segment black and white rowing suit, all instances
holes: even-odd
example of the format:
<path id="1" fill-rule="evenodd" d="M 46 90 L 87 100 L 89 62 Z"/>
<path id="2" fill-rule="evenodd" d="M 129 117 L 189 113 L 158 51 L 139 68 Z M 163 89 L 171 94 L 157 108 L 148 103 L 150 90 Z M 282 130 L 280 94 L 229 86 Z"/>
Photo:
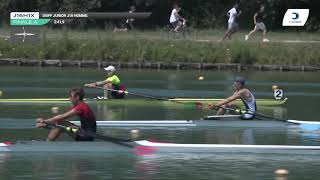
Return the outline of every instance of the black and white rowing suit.
<path id="1" fill-rule="evenodd" d="M 250 101 L 246 101 L 245 99 L 241 98 L 241 99 L 244 104 L 246 108 L 247 113 L 246 113 L 242 115 L 242 119 L 246 120 L 250 120 L 254 118 L 255 117 L 255 113 L 257 109 L 256 102 L 255 98 L 251 92 L 249 90 L 250 95 L 252 100 Z"/>

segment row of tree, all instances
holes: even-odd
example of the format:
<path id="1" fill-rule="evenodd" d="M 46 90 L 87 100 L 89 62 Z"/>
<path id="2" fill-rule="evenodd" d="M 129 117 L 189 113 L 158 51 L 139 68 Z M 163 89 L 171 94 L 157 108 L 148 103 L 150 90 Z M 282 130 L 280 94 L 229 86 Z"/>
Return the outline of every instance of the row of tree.
<path id="1" fill-rule="evenodd" d="M 136 6 L 137 11 L 143 12 L 147 11 L 153 14 L 147 19 L 136 21 L 136 26 L 142 28 L 160 27 L 169 23 L 169 17 L 174 3 L 178 3 L 182 8 L 181 13 L 195 28 L 224 28 L 226 25 L 227 17 L 226 13 L 235 3 L 239 3 L 242 14 L 238 19 L 241 28 L 250 29 L 253 27 L 253 15 L 262 3 L 266 8 L 267 16 L 265 23 L 269 29 L 281 29 L 282 19 L 285 12 L 288 8 L 309 8 L 310 12 L 309 19 L 304 29 L 308 31 L 320 31 L 320 0 L 176 0 L 178 1 L 170 0 L 30 0 L 26 1 L 18 0 L 0 0 L 0 8 L 2 25 L 8 25 L 10 12 L 17 11 L 61 12 L 106 12 L 129 11 L 129 6 L 134 5 Z M 101 20 L 90 19 L 88 20 L 77 20 L 70 24 L 71 27 L 104 28 L 114 25 L 119 20 L 113 20 L 109 19 Z"/>

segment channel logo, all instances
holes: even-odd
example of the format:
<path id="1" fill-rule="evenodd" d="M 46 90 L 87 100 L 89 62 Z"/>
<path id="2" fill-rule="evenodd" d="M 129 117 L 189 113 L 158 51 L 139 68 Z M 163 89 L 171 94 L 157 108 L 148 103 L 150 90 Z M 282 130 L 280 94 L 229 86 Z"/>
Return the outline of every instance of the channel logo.
<path id="1" fill-rule="evenodd" d="M 282 26 L 304 26 L 308 18 L 309 14 L 309 9 L 288 9 L 285 14 L 283 19 Z"/>
<path id="2" fill-rule="evenodd" d="M 10 15 L 10 19 L 39 19 L 39 12 L 11 12 Z"/>

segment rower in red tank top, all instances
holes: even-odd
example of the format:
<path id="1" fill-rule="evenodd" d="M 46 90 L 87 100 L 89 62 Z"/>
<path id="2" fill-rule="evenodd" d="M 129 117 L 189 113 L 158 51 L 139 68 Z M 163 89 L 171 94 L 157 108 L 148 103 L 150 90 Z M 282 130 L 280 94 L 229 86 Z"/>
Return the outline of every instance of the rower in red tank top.
<path id="1" fill-rule="evenodd" d="M 85 94 L 82 88 L 74 88 L 69 90 L 69 98 L 70 102 L 74 105 L 70 108 L 70 110 L 65 113 L 57 115 L 51 118 L 47 119 L 42 118 L 38 118 L 37 121 L 36 127 L 41 128 L 47 127 L 49 123 L 50 124 L 59 124 L 68 127 L 75 127 L 77 126 L 71 123 L 72 122 L 67 121 L 67 119 L 72 117 L 77 116 L 81 122 L 81 129 L 92 132 L 96 132 L 96 120 L 94 114 L 88 105 L 84 102 L 83 103 L 84 94 Z M 76 140 L 79 141 L 91 141 L 95 138 L 86 134 L 82 134 L 80 130 L 76 133 L 67 133 L 71 136 Z M 47 139 L 48 141 L 52 141 L 56 139 L 60 134 L 63 131 L 59 128 L 54 127 L 50 131 Z"/>

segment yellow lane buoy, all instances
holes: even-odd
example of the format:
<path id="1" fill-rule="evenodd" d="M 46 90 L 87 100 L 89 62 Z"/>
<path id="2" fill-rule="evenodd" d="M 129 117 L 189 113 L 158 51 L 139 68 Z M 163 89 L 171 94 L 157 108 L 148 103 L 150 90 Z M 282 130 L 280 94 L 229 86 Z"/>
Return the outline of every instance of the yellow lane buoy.
<path id="1" fill-rule="evenodd" d="M 134 129 L 130 131 L 131 139 L 137 139 L 140 135 L 140 131 L 136 129 Z"/>
<path id="2" fill-rule="evenodd" d="M 276 178 L 276 180 L 287 180 L 287 177 L 289 173 L 288 170 L 284 169 L 277 169 L 276 171 L 275 169 L 275 173 L 274 171 Z"/>
<path id="3" fill-rule="evenodd" d="M 53 114 L 58 114 L 59 112 L 59 107 L 53 107 L 52 106 L 51 111 Z"/>
<path id="4" fill-rule="evenodd" d="M 272 88 L 272 90 L 275 90 L 279 88 L 277 85 L 273 85 Z"/>

